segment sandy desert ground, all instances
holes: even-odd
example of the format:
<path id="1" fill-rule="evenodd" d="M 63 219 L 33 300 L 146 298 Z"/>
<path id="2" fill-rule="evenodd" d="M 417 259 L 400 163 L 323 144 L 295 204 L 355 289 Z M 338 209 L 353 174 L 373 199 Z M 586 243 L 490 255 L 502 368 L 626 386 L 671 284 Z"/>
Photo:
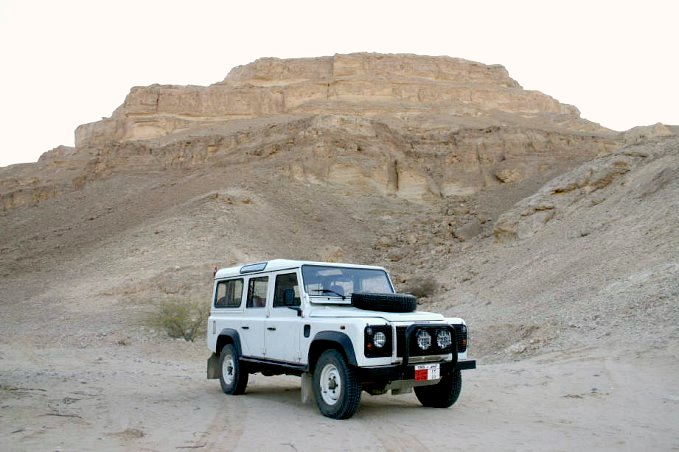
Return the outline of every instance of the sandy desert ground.
<path id="1" fill-rule="evenodd" d="M 564 353 L 552 353 L 516 362 L 486 364 L 481 361 L 477 370 L 465 373 L 462 397 L 451 409 L 429 409 L 421 407 L 413 394 L 398 396 L 364 396 L 358 414 L 348 421 L 336 421 L 322 417 L 313 403 L 301 404 L 299 378 L 254 376 L 244 396 L 231 397 L 222 393 L 217 382 L 205 380 L 205 350 L 203 344 L 154 340 L 118 345 L 103 337 L 99 344 L 64 347 L 1 344 L 0 353 L 2 363 L 0 445 L 1 450 L 281 450 L 373 450 L 377 451 L 466 449 L 477 450 L 679 450 L 676 424 L 679 407 L 679 367 L 677 356 L 662 352 L 630 354 L 628 350 L 579 349 Z"/>

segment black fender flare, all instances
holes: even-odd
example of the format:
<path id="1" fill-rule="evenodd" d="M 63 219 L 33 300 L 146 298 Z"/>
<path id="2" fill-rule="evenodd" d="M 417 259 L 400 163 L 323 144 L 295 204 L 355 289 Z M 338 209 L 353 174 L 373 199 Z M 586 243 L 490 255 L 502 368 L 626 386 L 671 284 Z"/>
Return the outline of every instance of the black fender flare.
<path id="1" fill-rule="evenodd" d="M 237 331 L 231 328 L 224 328 L 219 334 L 216 343 L 216 349 L 207 360 L 207 379 L 216 379 L 221 377 L 221 371 L 220 358 L 221 350 L 226 344 L 230 343 L 234 345 L 239 356 L 242 356 L 242 352 L 239 334 Z"/>
<path id="2" fill-rule="evenodd" d="M 236 349 L 239 356 L 242 356 L 242 351 L 240 337 L 238 331 L 232 328 L 224 328 L 219 334 L 217 340 L 216 352 L 217 354 L 221 353 L 221 348 L 227 343 L 232 343 Z M 227 337 L 231 340 L 224 341 L 222 338 Z"/>
<path id="3" fill-rule="evenodd" d="M 353 344 L 350 338 L 344 333 L 333 331 L 319 331 L 314 337 L 310 345 L 309 350 L 310 350 L 309 363 L 311 365 L 312 352 L 314 349 L 314 344 L 317 344 L 321 342 L 330 342 L 339 345 L 339 349 L 343 352 L 349 365 L 358 366 Z M 313 356 L 314 360 L 318 358 L 318 356 Z M 318 353 L 319 357 L 320 353 Z"/>

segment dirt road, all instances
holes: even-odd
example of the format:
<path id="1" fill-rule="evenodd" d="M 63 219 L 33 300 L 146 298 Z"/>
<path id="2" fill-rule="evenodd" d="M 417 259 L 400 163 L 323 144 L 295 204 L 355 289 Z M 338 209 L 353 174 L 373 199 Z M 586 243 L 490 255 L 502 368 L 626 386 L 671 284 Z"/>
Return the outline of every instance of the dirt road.
<path id="1" fill-rule="evenodd" d="M 522 361 L 481 366 L 476 370 L 466 372 L 461 399 L 450 409 L 427 409 L 420 406 L 413 394 L 395 397 L 364 395 L 357 416 L 344 422 L 322 417 L 314 404 L 301 404 L 299 378 L 252 376 L 245 396 L 231 397 L 221 393 L 218 382 L 205 380 L 205 345 L 158 339 L 126 345 L 102 337 L 103 346 L 40 348 L 27 344 L 0 343 L 0 450 L 204 450 L 441 450 L 452 447 L 473 450 L 679 450 L 679 378 L 679 360 L 667 350 L 651 357 L 595 348 L 547 355 Z"/>

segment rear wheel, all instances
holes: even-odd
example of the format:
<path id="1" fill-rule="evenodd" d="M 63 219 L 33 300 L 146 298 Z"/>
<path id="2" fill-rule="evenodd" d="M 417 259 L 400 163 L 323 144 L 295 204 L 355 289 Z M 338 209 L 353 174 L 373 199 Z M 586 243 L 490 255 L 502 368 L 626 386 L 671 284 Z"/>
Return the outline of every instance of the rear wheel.
<path id="1" fill-rule="evenodd" d="M 232 344 L 227 344 L 222 349 L 220 356 L 220 365 L 221 369 L 220 378 L 220 384 L 224 393 L 231 395 L 236 395 L 243 394 L 247 385 L 249 375 L 240 362 L 238 353 Z"/>
<path id="2" fill-rule="evenodd" d="M 434 385 L 415 387 L 414 389 L 416 396 L 422 405 L 427 407 L 442 408 L 447 408 L 453 405 L 457 400 L 461 391 L 462 380 L 460 371 L 456 370 L 450 375 L 443 377 L 439 383 Z"/>
<path id="3" fill-rule="evenodd" d="M 336 350 L 327 350 L 318 359 L 313 376 L 313 388 L 317 406 L 323 415 L 335 419 L 347 419 L 354 415 L 358 408 L 361 396 L 361 386 L 353 370 L 348 365 L 342 354 Z"/>

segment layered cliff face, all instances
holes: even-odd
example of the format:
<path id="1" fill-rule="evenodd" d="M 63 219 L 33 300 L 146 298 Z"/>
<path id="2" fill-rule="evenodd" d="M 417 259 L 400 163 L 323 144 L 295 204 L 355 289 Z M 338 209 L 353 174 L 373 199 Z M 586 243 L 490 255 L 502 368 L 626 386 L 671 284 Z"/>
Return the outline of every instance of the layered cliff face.
<path id="1" fill-rule="evenodd" d="M 80 127 L 76 132 L 77 147 L 105 142 L 155 138 L 181 131 L 204 127 L 229 120 L 254 118 L 281 114 L 334 113 L 366 116 L 385 115 L 400 117 L 437 110 L 447 113 L 467 115 L 495 110 L 530 115 L 545 113 L 579 117 L 577 109 L 538 92 L 524 90 L 509 76 L 504 68 L 444 57 L 435 58 L 410 55 L 387 55 L 355 54 L 309 59 L 280 60 L 269 58 L 233 69 L 224 81 L 208 87 L 155 86 L 134 88 L 123 104 L 109 119 Z"/>
<path id="2" fill-rule="evenodd" d="M 134 88 L 111 117 L 76 129 L 76 149 L 50 151 L 37 165 L 0 173 L 3 209 L 32 204 L 117 172 L 222 167 L 237 165 L 275 165 L 277 176 L 304 183 L 359 187 L 370 192 L 421 202 L 430 202 L 447 197 L 475 195 L 485 188 L 501 186 L 513 187 L 537 177 L 541 181 L 586 159 L 611 152 L 623 140 L 617 134 L 579 117 L 578 110 L 539 92 L 523 90 L 502 66 L 489 66 L 460 59 L 406 55 L 352 54 L 318 58 L 283 60 L 267 58 L 233 69 L 224 81 L 208 87 L 155 85 Z"/>

